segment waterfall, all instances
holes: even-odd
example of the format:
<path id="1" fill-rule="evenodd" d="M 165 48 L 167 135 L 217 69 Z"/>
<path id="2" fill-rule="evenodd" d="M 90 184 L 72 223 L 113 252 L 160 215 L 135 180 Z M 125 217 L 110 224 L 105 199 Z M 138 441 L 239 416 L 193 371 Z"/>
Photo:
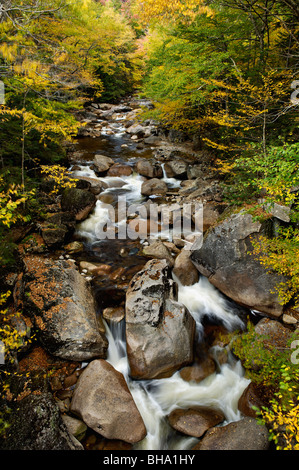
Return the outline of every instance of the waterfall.
<path id="1" fill-rule="evenodd" d="M 196 323 L 198 335 L 201 337 L 203 331 L 202 320 L 204 316 L 206 316 L 223 324 L 229 332 L 237 329 L 244 329 L 244 324 L 241 318 L 236 313 L 233 308 L 215 287 L 202 275 L 196 284 L 189 286 L 183 286 L 175 275 L 173 273 L 173 279 L 178 283 L 178 301 L 187 307 L 187 308 L 193 317 Z"/>
<path id="2" fill-rule="evenodd" d="M 218 365 L 218 370 L 199 383 L 184 381 L 178 371 L 169 378 L 137 381 L 130 378 L 129 366 L 126 354 L 125 327 L 124 320 L 119 324 L 114 324 L 109 327 L 106 322 L 107 336 L 109 341 L 108 360 L 116 369 L 124 375 L 134 400 L 147 428 L 147 435 L 144 440 L 136 445 L 135 449 L 152 450 L 161 450 L 165 449 L 178 450 L 186 450 L 191 448 L 199 441 L 194 438 L 178 436 L 170 427 L 167 421 L 167 416 L 176 408 L 190 408 L 194 406 L 207 406 L 222 411 L 225 417 L 223 425 L 240 419 L 241 415 L 238 409 L 238 400 L 250 381 L 244 377 L 243 369 L 240 362 L 230 356 L 227 364 Z M 185 304 L 196 321 L 198 333 L 204 331 L 200 321 L 202 313 L 218 319 L 230 330 L 243 326 L 242 320 L 233 313 L 220 293 L 203 278 L 198 283 L 188 287 L 179 284 L 178 289 L 179 301 Z"/>

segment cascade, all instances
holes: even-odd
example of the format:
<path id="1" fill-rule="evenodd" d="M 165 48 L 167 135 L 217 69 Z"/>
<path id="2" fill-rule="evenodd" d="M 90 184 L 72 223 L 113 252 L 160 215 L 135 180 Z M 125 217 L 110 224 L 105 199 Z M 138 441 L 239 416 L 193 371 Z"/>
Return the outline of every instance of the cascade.
<path id="1" fill-rule="evenodd" d="M 217 353 L 215 349 L 215 360 L 217 367 L 215 372 L 199 383 L 183 380 L 178 371 L 168 378 L 152 380 L 131 380 L 126 351 L 125 328 L 125 319 L 118 323 L 108 323 L 104 320 L 109 347 L 107 361 L 111 363 L 115 369 L 123 374 L 147 429 L 147 435 L 143 441 L 135 445 L 135 449 L 154 450 L 183 450 L 190 449 L 199 441 L 195 438 L 179 435 L 168 424 L 167 417 L 171 411 L 177 408 L 189 408 L 193 406 L 208 406 L 222 411 L 225 417 L 224 425 L 241 418 L 238 408 L 238 401 L 244 390 L 249 384 L 249 380 L 245 378 L 241 364 L 236 359 L 229 355 L 227 363 L 223 364 L 217 363 Z M 173 275 L 174 280 L 178 283 L 178 301 L 186 306 L 196 322 L 196 341 L 202 341 L 204 333 L 204 320 L 216 321 L 230 331 L 244 327 L 243 321 L 238 315 L 235 307 L 214 288 L 205 277 L 201 277 L 197 283 L 191 286 L 182 286 L 178 279 Z M 90 167 L 93 161 L 85 159 L 73 173 L 73 176 L 85 176 L 107 182 L 107 187 L 100 195 L 111 195 L 112 205 L 116 205 L 117 196 L 125 195 L 127 203 L 138 204 L 144 200 L 141 194 L 142 177 L 133 172 L 130 176 L 112 177 L 98 177 Z M 85 241 L 89 251 L 89 259 L 91 259 L 93 248 L 101 244 L 97 237 L 97 224 L 105 224 L 109 218 L 109 209 L 102 196 L 98 201 L 94 210 L 89 217 L 78 225 L 76 236 Z M 111 150 L 111 139 L 114 144 L 114 148 L 119 150 L 124 138 L 124 132 L 121 122 L 117 122 L 115 126 L 118 130 L 110 139 L 109 156 L 115 156 Z M 163 180 L 173 188 L 179 187 L 180 182 L 174 178 L 167 178 L 163 165 Z M 130 153 L 126 163 L 134 162 L 134 157 Z M 114 224 L 119 228 L 123 221 L 118 219 Z M 117 160 L 121 161 L 120 152 L 117 156 Z M 113 244 L 114 240 L 107 242 Z"/>

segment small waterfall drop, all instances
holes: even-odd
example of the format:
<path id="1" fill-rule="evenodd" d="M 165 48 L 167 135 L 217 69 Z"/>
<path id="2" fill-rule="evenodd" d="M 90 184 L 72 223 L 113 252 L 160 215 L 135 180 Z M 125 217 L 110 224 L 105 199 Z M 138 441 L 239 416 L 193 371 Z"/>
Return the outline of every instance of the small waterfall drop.
<path id="1" fill-rule="evenodd" d="M 189 450 L 199 441 L 194 438 L 180 436 L 172 430 L 167 421 L 167 417 L 174 409 L 179 408 L 187 409 L 196 406 L 207 406 L 222 411 L 225 417 L 224 424 L 241 419 L 241 415 L 238 409 L 238 400 L 250 381 L 244 377 L 243 369 L 240 362 L 230 356 L 226 364 L 218 365 L 218 370 L 199 383 L 183 380 L 178 371 L 168 378 L 163 379 L 135 381 L 131 379 L 126 353 L 125 332 L 125 325 L 123 320 L 120 324 L 114 324 L 109 327 L 106 322 L 107 336 L 110 345 L 107 359 L 115 368 L 125 376 L 129 388 L 147 429 L 147 435 L 143 441 L 135 445 L 135 449 L 150 450 Z M 179 284 L 179 301 L 184 302 L 196 320 L 197 330 L 200 334 L 203 328 L 201 324 L 201 312 L 216 317 L 230 330 L 243 326 L 242 322 L 229 308 L 221 294 L 211 285 L 202 280 L 193 286 L 191 290 Z"/>

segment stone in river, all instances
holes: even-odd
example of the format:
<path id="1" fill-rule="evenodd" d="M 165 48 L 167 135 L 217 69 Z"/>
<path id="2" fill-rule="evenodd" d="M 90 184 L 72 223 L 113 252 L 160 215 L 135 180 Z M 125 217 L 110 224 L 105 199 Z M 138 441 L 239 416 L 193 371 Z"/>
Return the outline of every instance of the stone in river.
<path id="1" fill-rule="evenodd" d="M 124 376 L 105 360 L 93 360 L 87 367 L 81 375 L 77 383 L 73 396 L 71 404 L 71 411 L 78 416 L 93 430 L 108 439 L 116 439 L 131 443 L 135 443 L 141 441 L 146 435 L 146 428 L 128 387 Z"/>
<path id="2" fill-rule="evenodd" d="M 177 284 L 171 279 L 171 271 L 166 260 L 150 260 L 143 269 L 134 276 L 127 291 L 126 300 L 126 330 L 127 350 L 131 376 L 137 379 L 147 379 L 167 377 L 177 370 L 193 361 L 193 345 L 195 330 L 195 321 L 186 308 L 177 301 Z"/>

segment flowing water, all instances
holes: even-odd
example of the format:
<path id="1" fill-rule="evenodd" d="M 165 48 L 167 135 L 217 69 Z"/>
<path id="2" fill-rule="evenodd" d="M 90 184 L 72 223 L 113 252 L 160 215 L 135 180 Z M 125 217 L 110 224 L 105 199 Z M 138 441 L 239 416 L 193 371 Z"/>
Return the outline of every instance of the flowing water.
<path id="1" fill-rule="evenodd" d="M 147 436 L 143 441 L 135 445 L 135 449 L 158 450 L 183 450 L 192 448 L 199 440 L 174 432 L 167 423 L 167 415 L 176 408 L 189 408 L 193 406 L 208 406 L 222 411 L 225 416 L 224 424 L 242 419 L 238 408 L 238 400 L 249 382 L 244 376 L 241 364 L 229 355 L 226 364 L 217 363 L 217 350 L 214 357 L 217 367 L 214 373 L 199 383 L 183 381 L 178 371 L 169 378 L 153 380 L 132 381 L 126 354 L 125 325 L 124 320 L 119 323 L 105 323 L 109 347 L 107 360 L 124 375 L 136 404 L 144 420 L 147 430 Z M 147 261 L 138 250 L 143 241 L 121 240 L 99 240 L 97 236 L 97 225 L 107 222 L 109 214 L 106 201 L 115 206 L 119 196 L 125 196 L 128 204 L 144 202 L 140 191 L 143 178 L 134 173 L 130 176 L 98 178 L 90 167 L 95 153 L 99 153 L 112 157 L 115 161 L 132 165 L 141 157 L 151 156 L 151 150 L 137 150 L 135 145 L 127 138 L 121 121 L 114 124 L 115 135 L 99 139 L 83 139 L 78 142 L 78 147 L 83 154 L 80 163 L 80 169 L 74 172 L 74 176 L 86 176 L 103 180 L 108 184 L 108 188 L 103 191 L 92 214 L 78 226 L 76 237 L 84 241 L 85 245 L 84 259 L 95 262 L 103 262 L 124 268 L 124 280 L 128 275 L 127 282 Z M 178 284 L 178 300 L 186 306 L 195 320 L 198 344 L 203 341 L 206 318 L 213 323 L 222 325 L 229 331 L 242 328 L 244 325 L 237 308 L 225 298 L 203 276 L 195 285 L 183 287 L 175 277 Z M 102 299 L 102 307 L 114 305 L 114 295 L 117 291 L 117 286 L 94 281 L 97 296 Z M 181 183 L 173 178 L 167 178 L 164 172 L 164 180 L 170 189 L 178 187 Z M 115 305 L 125 298 L 125 287 L 122 296 L 116 296 Z M 121 218 L 114 223 L 118 230 L 124 222 Z M 122 248 L 127 256 L 119 256 Z M 125 143 L 128 147 L 121 147 Z"/>

